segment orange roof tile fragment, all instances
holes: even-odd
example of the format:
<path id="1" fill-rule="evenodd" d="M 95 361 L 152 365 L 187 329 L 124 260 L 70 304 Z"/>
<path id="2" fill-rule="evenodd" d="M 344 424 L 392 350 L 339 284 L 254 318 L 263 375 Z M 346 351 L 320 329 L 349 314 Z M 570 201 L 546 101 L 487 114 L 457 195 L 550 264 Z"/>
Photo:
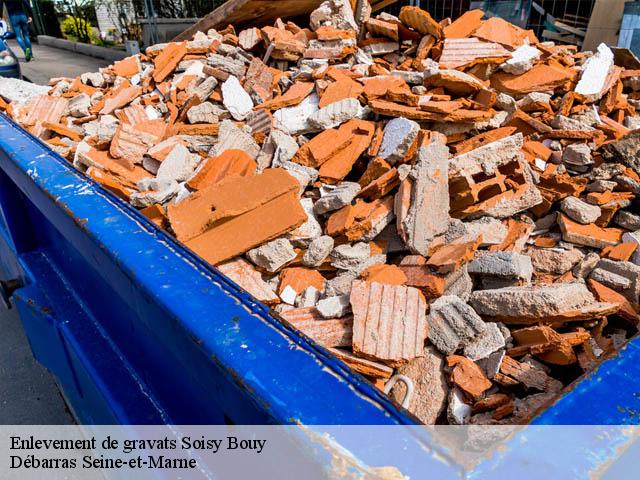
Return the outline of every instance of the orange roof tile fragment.
<path id="1" fill-rule="evenodd" d="M 450 24 L 444 27 L 444 35 L 446 39 L 463 38 L 467 37 L 473 33 L 482 23 L 482 18 L 484 14 L 483 10 L 474 9 L 476 10 L 471 10 L 464 13 Z"/>
<path id="2" fill-rule="evenodd" d="M 194 190 L 198 190 L 206 188 L 216 184 L 228 177 L 235 176 L 247 177 L 253 175 L 257 167 L 256 163 L 244 150 L 226 150 L 216 157 L 212 157 L 206 160 L 196 174 L 188 180 L 187 185 Z"/>

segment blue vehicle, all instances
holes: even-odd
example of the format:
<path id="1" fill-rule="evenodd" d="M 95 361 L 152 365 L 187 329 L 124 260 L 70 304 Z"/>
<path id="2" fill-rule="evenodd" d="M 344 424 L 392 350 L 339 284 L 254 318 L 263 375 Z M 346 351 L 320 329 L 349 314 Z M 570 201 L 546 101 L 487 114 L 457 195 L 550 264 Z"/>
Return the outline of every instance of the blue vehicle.
<path id="1" fill-rule="evenodd" d="M 22 79 L 22 75 L 20 65 L 17 57 L 6 42 L 5 40 L 12 38 L 15 38 L 15 34 L 8 30 L 6 22 L 4 20 L 0 20 L 0 76 Z"/>

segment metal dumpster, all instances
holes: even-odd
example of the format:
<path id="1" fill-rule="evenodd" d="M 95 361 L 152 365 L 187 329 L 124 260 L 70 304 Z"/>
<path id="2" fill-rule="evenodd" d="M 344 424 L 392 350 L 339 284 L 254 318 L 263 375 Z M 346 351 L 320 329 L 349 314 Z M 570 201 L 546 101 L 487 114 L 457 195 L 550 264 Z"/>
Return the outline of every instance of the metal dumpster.
<path id="1" fill-rule="evenodd" d="M 339 424 L 410 425 L 416 422 L 370 384 L 309 339 L 270 316 L 267 309 L 128 205 L 100 187 L 6 117 L 0 114 L 0 277 L 3 295 L 12 297 L 26 330 L 35 357 L 54 374 L 78 422 L 93 424 Z M 536 417 L 534 424 L 637 424 L 640 410 L 640 340 L 632 341 L 614 358 L 604 361 L 595 372 L 580 380 L 552 406 Z"/>

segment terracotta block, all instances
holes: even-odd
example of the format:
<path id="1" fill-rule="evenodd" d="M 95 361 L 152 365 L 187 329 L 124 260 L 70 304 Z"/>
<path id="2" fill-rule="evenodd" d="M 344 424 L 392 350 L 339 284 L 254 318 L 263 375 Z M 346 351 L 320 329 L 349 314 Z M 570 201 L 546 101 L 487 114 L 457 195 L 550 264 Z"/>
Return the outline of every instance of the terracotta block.
<path id="1" fill-rule="evenodd" d="M 378 224 L 393 216 L 393 197 L 389 196 L 369 203 L 359 200 L 353 205 L 346 206 L 334 213 L 328 218 L 326 226 L 326 233 L 331 236 L 336 237 L 342 236 L 351 241 L 359 240 L 371 233 L 374 229 L 378 230 Z"/>
<path id="2" fill-rule="evenodd" d="M 381 100 L 373 100 L 368 103 L 374 113 L 391 117 L 404 117 L 409 119 L 421 121 L 463 122 L 478 122 L 488 120 L 494 115 L 494 111 L 459 109 L 449 113 L 439 113 L 426 111 L 416 107 L 412 107 L 397 103 Z"/>
<path id="3" fill-rule="evenodd" d="M 329 25 L 323 25 L 316 29 L 315 33 L 317 36 L 318 40 L 325 41 L 345 40 L 352 39 L 356 39 L 356 32 L 352 30 L 339 29 Z"/>
<path id="4" fill-rule="evenodd" d="M 441 247 L 430 257 L 426 263 L 427 266 L 432 268 L 439 273 L 449 273 L 456 270 L 466 263 L 472 260 L 476 251 L 482 242 L 482 236 L 479 236 L 475 241 L 456 244 L 448 244 Z"/>
<path id="5" fill-rule="evenodd" d="M 495 42 L 509 47 L 514 49 L 526 43 L 533 44 L 539 43 L 532 31 L 524 30 L 498 17 L 492 17 L 487 20 L 483 21 L 481 25 L 473 32 L 473 36 L 491 42 Z"/>
<path id="6" fill-rule="evenodd" d="M 259 207 L 242 214 L 222 221 L 195 238 L 185 242 L 187 246 L 206 261 L 213 265 L 242 254 L 256 246 L 283 235 L 299 226 L 307 220 L 306 212 L 302 209 L 296 192 L 279 196 Z"/>
<path id="7" fill-rule="evenodd" d="M 353 318 L 350 316 L 338 319 L 324 319 L 315 307 L 307 307 L 288 310 L 280 314 L 281 317 L 303 333 L 317 342 L 321 345 L 328 348 L 337 347 L 350 347 L 352 342 L 353 322 Z"/>
<path id="8" fill-rule="evenodd" d="M 558 88 L 567 88 L 570 83 L 575 80 L 577 73 L 571 69 L 548 65 L 540 63 L 522 75 L 514 75 L 503 72 L 497 72 L 491 76 L 491 86 L 495 89 L 501 92 L 507 93 L 513 96 L 523 96 L 529 93 L 538 92 L 552 91 Z"/>
<path id="9" fill-rule="evenodd" d="M 601 302 L 617 304 L 621 307 L 616 314 L 636 326 L 640 321 L 640 317 L 638 313 L 638 305 L 630 302 L 625 296 L 606 286 L 592 279 L 588 279 L 587 284 L 597 300 Z"/>
<path id="10" fill-rule="evenodd" d="M 325 89 L 320 98 L 319 104 L 319 108 L 323 108 L 331 104 L 347 98 L 358 98 L 363 93 L 364 87 L 357 82 L 347 77 L 344 78 L 332 83 Z"/>
<path id="11" fill-rule="evenodd" d="M 348 175 L 358 158 L 366 151 L 370 144 L 375 131 L 375 124 L 371 122 L 362 120 L 351 120 L 339 126 L 337 139 L 348 136 L 352 139 L 347 146 L 335 154 L 320 166 L 319 172 L 320 178 L 329 183 L 334 183 L 343 179 Z"/>
<path id="12" fill-rule="evenodd" d="M 168 213 L 172 228 L 180 241 L 186 242 L 201 235 L 213 226 L 222 233 L 234 230 L 229 228 L 224 228 L 226 224 L 232 223 L 233 219 L 261 209 L 278 199 L 283 199 L 291 195 L 297 196 L 299 185 L 297 181 L 283 169 L 267 169 L 262 174 L 249 177 L 232 176 L 219 183 L 197 192 L 181 202 L 169 206 Z M 249 232 L 242 232 L 243 240 L 257 239 L 258 243 L 249 247 L 245 251 L 269 240 L 273 237 L 260 241 L 261 232 L 259 226 L 264 228 L 264 224 L 272 220 L 279 225 L 294 224 L 291 230 L 306 221 L 306 216 L 296 197 L 295 201 L 281 201 L 280 204 L 298 204 L 290 212 L 283 210 L 272 219 L 266 217 Z M 211 244 L 212 248 L 220 247 L 221 251 L 241 249 L 240 245 L 219 245 Z M 287 222 L 284 218 L 277 218 L 291 214 L 291 222 Z M 266 228 L 264 232 L 271 232 L 272 228 Z M 273 205 L 268 209 L 273 212 Z M 228 243 L 238 243 L 231 240 Z M 238 225 L 244 225 L 243 221 Z"/>
<path id="13" fill-rule="evenodd" d="M 353 283 L 350 299 L 354 318 L 353 337 L 353 349 L 355 354 L 378 360 L 392 366 L 399 366 L 418 356 L 423 356 L 425 339 L 427 334 L 426 312 L 426 302 L 419 290 L 409 287 L 366 282 L 358 280 Z"/>
<path id="14" fill-rule="evenodd" d="M 168 219 L 165 210 L 163 206 L 159 204 L 154 204 L 144 208 L 139 211 L 143 214 L 157 226 L 160 228 L 165 228 L 168 223 Z"/>
<path id="15" fill-rule="evenodd" d="M 129 86 L 121 89 L 111 97 L 106 99 L 103 108 L 99 112 L 100 115 L 104 115 L 112 113 L 115 109 L 121 108 L 127 105 L 142 94 L 142 89 L 138 86 Z"/>
<path id="16" fill-rule="evenodd" d="M 479 399 L 485 391 L 491 388 L 492 384 L 478 365 L 471 360 L 463 356 L 455 355 L 451 355 L 446 358 L 448 367 L 453 367 L 451 374 L 450 381 L 464 392 L 470 399 Z"/>
<path id="17" fill-rule="evenodd" d="M 320 292 L 324 291 L 325 283 L 325 279 L 318 271 L 300 267 L 284 268 L 280 273 L 280 282 L 278 288 L 278 293 L 280 296 L 287 286 L 291 287 L 299 296 L 307 287 L 314 287 Z"/>
<path id="18" fill-rule="evenodd" d="M 217 136 L 219 131 L 219 124 L 210 124 L 206 123 L 198 124 L 193 124 L 177 123 L 175 127 L 174 131 L 176 135 L 198 135 L 213 136 Z"/>
<path id="19" fill-rule="evenodd" d="M 180 145 L 186 146 L 186 142 L 181 138 L 176 136 L 173 136 L 149 148 L 146 154 L 153 159 L 161 163 L 169 154 L 175 146 Z"/>
<path id="20" fill-rule="evenodd" d="M 87 176 L 96 181 L 104 188 L 127 202 L 134 190 L 121 182 L 118 177 L 95 167 L 89 167 L 86 172 Z"/>
<path id="21" fill-rule="evenodd" d="M 370 34 L 375 37 L 377 36 L 390 38 L 395 41 L 399 41 L 398 28 L 398 24 L 372 18 L 370 18 L 365 21 L 365 27 Z"/>
<path id="22" fill-rule="evenodd" d="M 66 137 L 74 141 L 80 141 L 82 138 L 81 134 L 77 131 L 64 125 L 59 123 L 54 123 L 45 121 L 40 124 L 44 129 L 58 134 L 59 135 Z"/>
<path id="23" fill-rule="evenodd" d="M 534 389 L 539 391 L 558 390 L 562 385 L 558 385 L 559 382 L 554 382 L 542 369 L 533 367 L 526 363 L 522 363 L 506 355 L 501 363 L 500 370 L 501 374 L 515 380 L 519 383 L 523 385 L 528 389 Z"/>
<path id="24" fill-rule="evenodd" d="M 244 151 L 231 149 L 223 152 L 218 156 L 207 159 L 193 177 L 188 180 L 187 186 L 193 190 L 199 190 L 204 189 L 216 184 L 229 177 L 234 176 L 246 177 L 254 175 L 257 166 L 256 162 Z"/>
<path id="25" fill-rule="evenodd" d="M 444 27 L 444 35 L 446 39 L 457 38 L 465 38 L 472 34 L 482 23 L 482 18 L 484 14 L 483 10 L 474 9 L 466 12 L 459 17 L 449 25 Z"/>
<path id="26" fill-rule="evenodd" d="M 116 117 L 123 123 L 128 123 L 132 125 L 144 122 L 149 120 L 149 119 L 142 105 L 137 104 L 135 105 L 131 105 L 115 112 Z"/>
<path id="27" fill-rule="evenodd" d="M 344 350 L 336 348 L 331 348 L 330 350 L 337 358 L 345 363 L 356 372 L 375 379 L 389 379 L 393 374 L 393 369 L 381 363 L 372 361 L 355 356 Z"/>
<path id="28" fill-rule="evenodd" d="M 402 269 L 395 265 L 379 264 L 370 267 L 363 271 L 360 276 L 364 280 L 373 283 L 373 282 L 377 283 L 393 285 L 405 285 L 407 282 L 407 277 Z"/>
<path id="29" fill-rule="evenodd" d="M 391 192 L 400 183 L 397 169 L 393 168 L 392 169 L 384 173 L 377 178 L 366 185 L 362 189 L 358 194 L 358 197 L 369 200 L 373 200 L 384 196 Z"/>
<path id="30" fill-rule="evenodd" d="M 257 109 L 261 109 L 276 110 L 300 104 L 315 88 L 315 84 L 311 82 L 296 82 L 283 94 L 273 99 L 263 103 L 255 107 Z"/>
<path id="31" fill-rule="evenodd" d="M 399 267 L 404 273 L 407 278 L 407 285 L 421 289 L 429 299 L 437 298 L 443 295 L 446 287 L 446 278 L 443 276 L 436 275 L 426 266 L 427 259 L 419 255 L 406 255 L 400 263 Z"/>
<path id="32" fill-rule="evenodd" d="M 327 129 L 317 135 L 309 141 L 300 147 L 292 159 L 292 161 L 304 166 L 315 168 L 319 167 L 350 144 L 353 139 L 352 135 L 347 130 Z"/>
<path id="33" fill-rule="evenodd" d="M 175 69 L 187 52 L 187 42 L 182 42 L 180 43 L 169 43 L 154 59 L 154 67 L 153 78 L 156 83 L 163 82 Z"/>
<path id="34" fill-rule="evenodd" d="M 392 168 L 385 160 L 379 157 L 376 157 L 370 162 L 365 171 L 358 181 L 362 188 L 375 181 L 378 178 L 391 170 Z"/>
<path id="35" fill-rule="evenodd" d="M 50 97 L 46 95 L 41 95 L 31 100 L 27 114 L 21 123 L 25 126 L 36 126 L 36 124 L 43 122 L 58 123 L 67 108 L 68 100 L 63 98 Z M 44 127 L 38 126 L 34 135 L 39 136 L 44 132 Z"/>
<path id="36" fill-rule="evenodd" d="M 517 128 L 513 127 L 502 127 L 494 130 L 490 130 L 474 136 L 464 141 L 455 144 L 452 148 L 455 154 L 460 155 L 492 142 L 508 137 L 514 134 Z"/>
<path id="37" fill-rule="evenodd" d="M 403 88 L 407 86 L 406 82 L 401 77 L 393 75 L 380 75 L 371 77 L 358 79 L 364 84 L 364 89 L 363 93 L 369 100 L 384 96 L 391 90 L 395 88 Z"/>
<path id="38" fill-rule="evenodd" d="M 424 35 L 431 35 L 438 39 L 443 36 L 442 27 L 433 19 L 429 13 L 417 7 L 409 6 L 403 6 L 400 12 L 399 18 L 402 23 L 408 27 L 411 28 Z"/>
<path id="39" fill-rule="evenodd" d="M 542 159 L 544 161 L 548 161 L 552 153 L 552 151 L 540 142 L 536 141 L 525 141 L 523 147 L 523 151 L 530 153 L 533 157 Z"/>
<path id="40" fill-rule="evenodd" d="M 522 252 L 530 236 L 534 229 L 534 224 L 516 220 L 510 217 L 507 221 L 507 234 L 503 241 L 499 244 L 490 246 L 488 251 L 500 251 L 520 253 Z M 550 247 L 556 246 L 554 240 L 553 243 Z M 539 246 L 550 246 L 548 245 L 539 245 L 535 244 Z"/>
<path id="41" fill-rule="evenodd" d="M 625 242 L 618 245 L 606 247 L 602 250 L 601 255 L 603 257 L 618 261 L 628 261 L 634 253 L 638 247 L 638 244 L 633 242 Z"/>
<path id="42" fill-rule="evenodd" d="M 141 179 L 149 177 L 149 173 L 143 168 L 128 161 L 114 158 L 107 152 L 92 148 L 88 151 L 77 155 L 81 158 L 81 163 L 85 165 L 107 173 L 115 177 L 119 183 L 132 190 L 137 189 L 136 185 Z"/>
<path id="43" fill-rule="evenodd" d="M 564 241 L 595 248 L 603 248 L 609 246 L 615 246 L 621 242 L 624 230 L 616 228 L 601 228 L 594 224 L 583 225 L 573 221 L 563 214 L 558 214 L 558 223 L 562 232 Z"/>
<path id="44" fill-rule="evenodd" d="M 268 305 L 278 304 L 280 300 L 269 285 L 262 278 L 261 273 L 248 262 L 241 258 L 237 258 L 219 265 L 218 270 L 259 301 Z"/>
<path id="45" fill-rule="evenodd" d="M 472 409 L 472 413 L 475 414 L 494 410 L 497 408 L 507 404 L 512 401 L 509 395 L 502 393 L 495 393 L 484 398 L 474 403 Z"/>

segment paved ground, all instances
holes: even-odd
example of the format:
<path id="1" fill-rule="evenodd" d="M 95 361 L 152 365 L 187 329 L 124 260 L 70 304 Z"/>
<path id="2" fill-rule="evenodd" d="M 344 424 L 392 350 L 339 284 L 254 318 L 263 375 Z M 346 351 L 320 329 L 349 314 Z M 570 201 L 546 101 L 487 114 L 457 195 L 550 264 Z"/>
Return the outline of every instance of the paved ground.
<path id="1" fill-rule="evenodd" d="M 65 50 L 33 44 L 33 49 L 34 59 L 28 63 L 24 61 L 24 54 L 15 40 L 9 40 L 9 44 L 20 60 L 23 74 L 26 77 L 31 81 L 39 84 L 46 85 L 50 78 L 63 76 L 74 77 L 82 73 L 92 71 L 96 71 L 101 67 L 108 66 L 111 62 L 104 60 L 91 57 Z"/>
<path id="2" fill-rule="evenodd" d="M 0 424 L 69 424 L 74 422 L 66 407 L 50 373 L 36 362 L 31 353 L 29 345 L 18 316 L 15 310 L 6 310 L 0 303 Z"/>

